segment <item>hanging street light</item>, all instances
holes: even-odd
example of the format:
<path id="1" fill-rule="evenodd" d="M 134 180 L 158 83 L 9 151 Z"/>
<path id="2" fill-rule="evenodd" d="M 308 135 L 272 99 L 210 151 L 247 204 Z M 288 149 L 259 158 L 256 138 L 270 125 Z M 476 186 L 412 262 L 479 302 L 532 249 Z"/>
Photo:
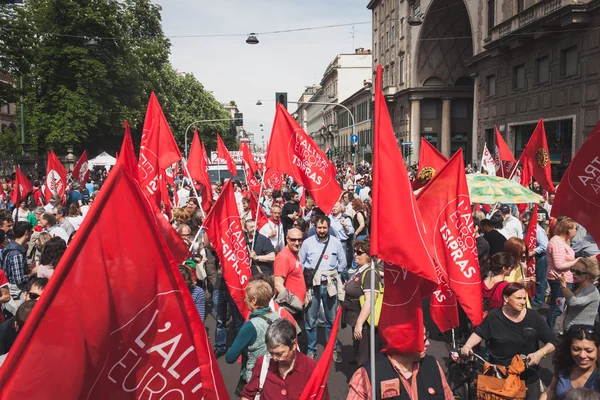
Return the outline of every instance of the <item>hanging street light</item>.
<path id="1" fill-rule="evenodd" d="M 255 33 L 250 33 L 246 41 L 247 45 L 248 44 L 254 45 L 259 43 L 259 41 L 257 38 Z"/>

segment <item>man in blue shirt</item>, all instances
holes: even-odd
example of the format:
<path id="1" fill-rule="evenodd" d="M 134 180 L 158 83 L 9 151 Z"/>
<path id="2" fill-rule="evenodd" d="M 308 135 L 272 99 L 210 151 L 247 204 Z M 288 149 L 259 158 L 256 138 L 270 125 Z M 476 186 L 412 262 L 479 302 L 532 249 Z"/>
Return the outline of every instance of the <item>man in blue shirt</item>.
<path id="1" fill-rule="evenodd" d="M 536 268 L 536 292 L 534 297 L 531 302 L 532 307 L 540 307 L 544 305 L 545 301 L 545 296 L 547 284 L 547 262 L 546 249 L 549 241 L 546 233 L 542 227 L 534 221 L 532 222 L 536 224 L 536 248 L 527 255 L 531 257 L 535 256 Z M 526 234 L 532 216 L 532 212 L 528 211 L 522 214 L 521 219 L 524 229 L 524 235 Z"/>
<path id="2" fill-rule="evenodd" d="M 342 213 L 342 206 L 340 202 L 336 202 L 332 210 L 332 214 L 330 215 L 331 227 L 342 244 L 347 263 L 351 263 L 353 256 L 348 252 L 352 250 L 352 237 L 354 233 L 354 228 L 352 224 L 352 220 L 349 217 Z"/>
<path id="3" fill-rule="evenodd" d="M 316 230 L 316 235 L 308 238 L 304 241 L 298 255 L 304 270 L 314 270 L 314 277 L 311 282 L 307 282 L 308 290 L 308 297 L 312 299 L 307 306 L 305 323 L 308 341 L 308 356 L 314 359 L 316 352 L 317 330 L 317 317 L 322 303 L 326 321 L 326 341 L 328 341 L 338 306 L 338 288 L 341 284 L 339 274 L 346 271 L 347 262 L 343 246 L 338 238 L 329 234 L 330 222 L 329 217 L 322 215 L 317 217 L 315 222 Z M 337 363 L 342 361 L 340 353 L 340 343 L 337 341 L 333 359 Z"/>

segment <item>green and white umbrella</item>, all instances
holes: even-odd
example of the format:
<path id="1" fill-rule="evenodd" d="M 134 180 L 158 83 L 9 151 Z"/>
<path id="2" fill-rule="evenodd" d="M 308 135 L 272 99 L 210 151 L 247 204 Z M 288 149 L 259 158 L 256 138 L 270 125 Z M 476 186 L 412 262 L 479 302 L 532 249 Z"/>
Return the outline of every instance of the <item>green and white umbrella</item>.
<path id="1" fill-rule="evenodd" d="M 513 204 L 530 203 L 539 203 L 542 197 L 519 183 L 511 180 L 491 175 L 479 174 L 466 174 L 469 191 L 470 199 L 472 203 L 490 204 L 503 203 Z"/>

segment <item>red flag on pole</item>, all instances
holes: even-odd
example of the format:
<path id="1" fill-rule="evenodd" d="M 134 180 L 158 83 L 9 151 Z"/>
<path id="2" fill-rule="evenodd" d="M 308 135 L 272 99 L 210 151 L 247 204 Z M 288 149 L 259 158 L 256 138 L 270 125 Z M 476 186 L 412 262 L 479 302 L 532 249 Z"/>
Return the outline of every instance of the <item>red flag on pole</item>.
<path id="1" fill-rule="evenodd" d="M 45 191 L 44 196 L 48 202 L 52 195 L 58 195 L 62 198 L 64 198 L 66 187 L 66 170 L 52 149 L 49 151 L 48 157 L 47 172 L 46 176 Z"/>
<path id="2" fill-rule="evenodd" d="M 311 137 L 306 134 L 281 103 L 278 103 L 266 158 L 266 167 L 288 174 L 296 182 L 309 190 L 318 207 L 328 215 L 331 211 L 334 205 L 339 199 L 342 193 L 341 188 L 336 180 L 336 169 L 319 147 L 315 143 Z"/>
<path id="3" fill-rule="evenodd" d="M 240 142 L 240 151 L 242 155 L 242 158 L 248 165 L 253 175 L 257 170 L 257 166 L 254 160 L 254 158 L 247 143 L 245 142 Z"/>
<path id="4" fill-rule="evenodd" d="M 250 195 L 250 206 L 253 219 L 256 218 L 258 209 L 258 216 L 256 221 L 257 227 L 258 232 L 263 226 L 267 224 L 268 218 L 262 207 L 260 207 L 255 193 L 251 192 Z"/>
<path id="5" fill-rule="evenodd" d="M 526 245 L 529 252 L 534 251 L 537 246 L 537 233 L 538 209 L 538 205 L 536 204 L 533 209 L 532 214 L 524 240 Z M 531 277 L 536 275 L 536 261 L 535 256 L 531 257 L 528 257 L 527 266 L 527 271 L 526 276 Z M 529 297 L 532 298 L 535 296 L 536 290 L 534 281 L 531 286 L 528 290 Z"/>
<path id="6" fill-rule="evenodd" d="M 15 179 L 11 199 L 11 201 L 18 209 L 20 201 L 25 199 L 29 192 L 33 189 L 33 185 L 17 166 L 15 169 Z"/>
<path id="7" fill-rule="evenodd" d="M 132 141 L 130 129 L 129 125 L 127 120 L 124 120 L 125 132 L 120 152 L 121 156 L 119 160 L 121 162 L 125 165 L 127 169 L 136 180 L 138 179 L 138 166 Z"/>
<path id="8" fill-rule="evenodd" d="M 372 196 L 371 243 L 371 254 L 385 261 L 386 286 L 379 326 L 385 352 L 419 352 L 423 350 L 423 318 L 420 300 L 431 293 L 437 284 L 437 276 L 420 212 L 415 199 L 401 153 L 398 147 L 383 94 L 381 83 L 381 65 L 377 69 L 375 95 L 374 123 L 375 121 Z M 402 240 L 398 240 L 396 228 L 397 224 L 402 224 L 404 234 Z"/>
<path id="9" fill-rule="evenodd" d="M 327 389 L 327 383 L 334 350 L 337 339 L 337 333 L 343 307 L 339 306 L 334 321 L 329 339 L 322 354 L 319 359 L 315 368 L 312 373 L 301 394 L 298 400 L 321 400 Z"/>
<path id="10" fill-rule="evenodd" d="M 87 150 L 84 151 L 77 162 L 74 167 L 71 175 L 73 180 L 79 182 L 83 185 L 86 183 L 90 172 L 88 168 L 88 159 Z"/>
<path id="11" fill-rule="evenodd" d="M 444 169 L 443 167 L 416 197 L 426 230 L 433 236 L 433 248 L 438 265 L 438 286 L 431 299 L 431 312 L 433 320 L 442 332 L 458 327 L 458 310 L 456 304 L 457 299 L 474 326 L 479 325 L 483 318 L 483 304 L 482 293 L 480 289 L 481 279 L 472 215 L 471 205 L 461 149 L 450 158 Z"/>
<path id="12" fill-rule="evenodd" d="M 265 186 L 266 187 L 273 190 L 281 190 L 282 188 L 283 180 L 282 173 L 275 170 L 271 168 L 267 168 L 264 174 L 263 179 Z"/>
<path id="13" fill-rule="evenodd" d="M 233 176 L 237 176 L 237 172 L 235 163 L 219 134 L 217 132 L 217 157 L 221 159 L 226 161 L 228 170 Z"/>
<path id="14" fill-rule="evenodd" d="M 19 335 L 0 371 L 0 399 L 130 399 L 144 397 L 148 393 L 164 397 L 174 393 L 183 396 L 218 400 L 229 398 L 203 325 L 189 291 L 176 265 L 184 259 L 174 259 L 157 227 L 157 219 L 140 189 L 121 160 L 112 170 L 103 188 L 73 241 L 62 258 L 51 280 Z M 70 351 L 63 351 L 67 342 Z"/>
<path id="15" fill-rule="evenodd" d="M 514 157 L 503 138 L 499 131 L 497 127 L 495 127 L 495 137 L 494 160 L 496 172 L 496 175 L 507 179 L 511 179 L 511 175 L 516 165 L 516 161 Z"/>
<path id="16" fill-rule="evenodd" d="M 187 162 L 187 166 L 191 179 L 200 182 L 201 184 L 210 186 L 210 181 L 208 177 L 207 164 L 204 159 L 203 148 L 198 136 L 198 131 L 196 127 L 193 137 L 191 145 Z"/>
<path id="17" fill-rule="evenodd" d="M 550 154 L 548 148 L 543 120 L 540 119 L 519 160 L 525 168 L 527 168 L 532 177 L 538 182 L 543 189 L 553 194 L 556 190 L 553 184 L 551 175 Z M 530 179 L 525 182 L 527 187 L 531 183 Z"/>
<path id="18" fill-rule="evenodd" d="M 575 155 L 565 173 L 557 190 L 551 213 L 554 218 L 563 215 L 569 216 L 587 229 L 597 243 L 600 243 L 600 156 L 598 152 L 600 148 L 600 121 Z"/>
<path id="19" fill-rule="evenodd" d="M 157 99 L 153 91 L 150 98 L 145 118 L 141 142 L 138 169 L 138 179 L 141 187 L 145 195 L 159 206 L 161 199 L 161 191 L 159 179 L 162 172 L 174 163 L 182 158 L 181 154 L 170 128 Z"/>
<path id="20" fill-rule="evenodd" d="M 247 318 L 249 311 L 244 301 L 245 289 L 251 275 L 250 263 L 239 214 L 233 191 L 231 180 L 228 180 L 224 186 L 220 196 L 204 220 L 204 227 L 209 238 L 219 257 L 223 270 L 223 275 L 230 294 L 242 315 Z"/>
<path id="21" fill-rule="evenodd" d="M 438 172 L 444 167 L 448 160 L 445 156 L 436 149 L 429 141 L 424 138 L 421 138 L 419 157 L 419 162 L 417 176 L 412 183 L 413 190 L 417 190 L 427 184 L 433 177 Z"/>

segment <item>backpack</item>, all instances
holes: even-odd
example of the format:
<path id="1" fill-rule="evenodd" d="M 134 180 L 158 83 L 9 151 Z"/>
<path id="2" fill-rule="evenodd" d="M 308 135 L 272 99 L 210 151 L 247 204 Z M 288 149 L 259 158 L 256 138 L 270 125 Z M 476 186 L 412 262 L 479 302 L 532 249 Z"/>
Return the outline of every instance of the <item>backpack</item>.
<path id="1" fill-rule="evenodd" d="M 383 302 L 384 286 L 380 281 L 378 289 L 379 293 L 375 301 L 375 325 L 377 328 L 379 321 Z M 367 273 L 372 269 L 368 268 L 361 274 L 361 288 L 364 288 L 364 281 Z M 365 302 L 365 297 L 364 295 L 360 297 L 360 302 L 361 308 Z M 371 324 L 371 314 L 367 320 L 367 323 Z M 374 273 L 377 273 L 376 269 Z"/>

